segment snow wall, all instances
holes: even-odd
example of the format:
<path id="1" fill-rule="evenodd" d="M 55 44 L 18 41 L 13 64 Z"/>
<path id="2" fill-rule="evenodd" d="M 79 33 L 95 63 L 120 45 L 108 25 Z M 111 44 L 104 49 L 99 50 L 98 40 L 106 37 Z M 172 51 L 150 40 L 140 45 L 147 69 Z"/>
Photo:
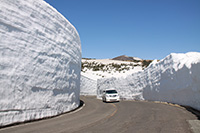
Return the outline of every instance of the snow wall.
<path id="1" fill-rule="evenodd" d="M 80 90 L 80 95 L 92 95 L 96 96 L 97 94 L 97 80 L 94 80 L 82 75 L 81 76 L 81 81 L 80 85 L 81 83 Z"/>
<path id="2" fill-rule="evenodd" d="M 78 33 L 74 27 L 58 12 L 43 0 L 22 0 L 18 1 L 12 0 L 0 0 L 0 77 L 0 126 L 7 125 L 13 123 L 57 115 L 64 112 L 69 111 L 78 107 L 80 101 L 79 97 L 80 89 L 81 51 L 81 45 Z"/>
<path id="3" fill-rule="evenodd" d="M 101 91 L 108 88 L 115 87 L 118 91 L 122 98 L 129 99 L 142 100 L 161 101 L 179 104 L 182 105 L 190 106 L 196 109 L 200 110 L 200 53 L 194 52 L 190 52 L 185 54 L 177 54 L 173 53 L 168 56 L 162 60 L 158 62 L 157 61 L 153 61 L 148 68 L 147 68 L 142 72 L 135 73 L 124 78 L 116 78 L 104 79 L 98 80 L 97 97 L 100 98 L 101 96 Z"/>

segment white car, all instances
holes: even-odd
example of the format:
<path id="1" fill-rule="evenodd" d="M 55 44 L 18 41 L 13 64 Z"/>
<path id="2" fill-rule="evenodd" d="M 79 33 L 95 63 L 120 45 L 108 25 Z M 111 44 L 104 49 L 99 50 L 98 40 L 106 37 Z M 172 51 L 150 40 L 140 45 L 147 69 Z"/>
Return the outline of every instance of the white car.
<path id="1" fill-rule="evenodd" d="M 114 89 L 111 89 L 103 91 L 102 100 L 104 102 L 111 102 L 120 101 L 120 98 L 118 92 Z"/>

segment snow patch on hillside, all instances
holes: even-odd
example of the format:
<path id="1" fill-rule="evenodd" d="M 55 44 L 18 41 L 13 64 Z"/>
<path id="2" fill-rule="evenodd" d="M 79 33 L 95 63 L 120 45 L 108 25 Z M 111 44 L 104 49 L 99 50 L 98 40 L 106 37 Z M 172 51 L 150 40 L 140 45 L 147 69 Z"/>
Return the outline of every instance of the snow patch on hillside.
<path id="1" fill-rule="evenodd" d="M 95 80 L 103 78 L 120 77 L 125 77 L 130 74 L 133 73 L 144 70 L 143 69 L 142 64 L 141 62 L 134 63 L 136 62 L 122 61 L 107 59 L 93 59 L 85 60 L 87 59 L 82 59 L 82 72 L 81 72 L 84 76 Z"/>
<path id="2" fill-rule="evenodd" d="M 80 81 L 81 59 L 81 47 L 79 35 L 74 27 L 59 13 L 55 9 L 45 2 L 41 0 L 22 0 L 18 1 L 8 0 L 0 0 L 0 57 L 0 126 L 12 123 L 52 116 L 74 109 L 79 106 Z"/>

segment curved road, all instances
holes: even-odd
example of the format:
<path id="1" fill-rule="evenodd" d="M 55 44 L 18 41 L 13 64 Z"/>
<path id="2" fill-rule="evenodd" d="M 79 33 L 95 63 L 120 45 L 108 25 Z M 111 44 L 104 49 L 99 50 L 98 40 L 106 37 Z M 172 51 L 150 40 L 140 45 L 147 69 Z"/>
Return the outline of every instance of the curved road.
<path id="1" fill-rule="evenodd" d="M 191 133 L 190 127 L 187 120 L 193 120 L 197 119 L 197 117 L 183 108 L 176 107 L 152 102 L 123 101 L 116 103 L 104 103 L 94 97 L 81 97 L 85 104 L 82 109 L 53 118 L 19 125 L 0 129 L 0 133 L 73 133 L 71 132 L 80 133 L 141 133 Z"/>

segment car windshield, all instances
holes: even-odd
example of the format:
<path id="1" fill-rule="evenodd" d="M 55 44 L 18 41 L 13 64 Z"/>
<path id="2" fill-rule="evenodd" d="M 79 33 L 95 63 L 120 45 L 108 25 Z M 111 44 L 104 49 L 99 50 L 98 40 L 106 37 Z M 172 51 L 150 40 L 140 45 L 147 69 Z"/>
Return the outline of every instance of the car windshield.
<path id="1" fill-rule="evenodd" d="M 106 93 L 109 94 L 117 93 L 117 91 L 115 90 L 107 90 Z"/>

